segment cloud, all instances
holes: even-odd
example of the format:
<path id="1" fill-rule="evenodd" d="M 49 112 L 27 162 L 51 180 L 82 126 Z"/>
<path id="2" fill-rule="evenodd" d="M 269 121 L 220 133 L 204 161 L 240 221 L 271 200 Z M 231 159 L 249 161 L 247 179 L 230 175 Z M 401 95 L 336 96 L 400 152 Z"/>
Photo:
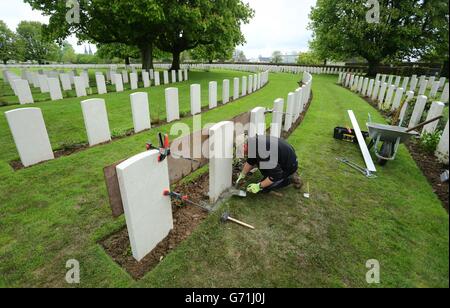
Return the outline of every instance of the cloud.
<path id="1" fill-rule="evenodd" d="M 243 25 L 242 30 L 246 38 L 247 42 L 243 47 L 237 47 L 243 50 L 248 58 L 255 58 L 260 55 L 265 56 L 270 56 L 274 50 L 279 50 L 285 53 L 289 53 L 293 51 L 304 51 L 308 50 L 308 43 L 311 38 L 311 32 L 307 30 L 311 8 L 316 5 L 316 0 L 245 0 L 255 11 L 255 16 L 248 25 Z"/>

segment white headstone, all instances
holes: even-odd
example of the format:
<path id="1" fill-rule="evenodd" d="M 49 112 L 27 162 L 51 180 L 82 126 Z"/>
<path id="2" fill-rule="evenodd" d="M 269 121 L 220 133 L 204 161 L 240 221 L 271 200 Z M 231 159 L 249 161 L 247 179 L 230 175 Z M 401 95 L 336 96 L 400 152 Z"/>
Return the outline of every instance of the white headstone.
<path id="1" fill-rule="evenodd" d="M 222 103 L 225 104 L 229 103 L 230 99 L 230 81 L 228 79 L 224 79 L 226 80 L 223 80 L 222 93 Z"/>
<path id="2" fill-rule="evenodd" d="M 186 68 L 184 71 L 184 80 L 187 81 L 188 81 L 188 71 Z"/>
<path id="3" fill-rule="evenodd" d="M 446 77 L 441 77 L 439 80 L 439 90 L 442 90 L 446 82 Z"/>
<path id="4" fill-rule="evenodd" d="M 411 91 L 415 92 L 417 88 L 417 86 L 419 79 L 418 81 L 417 76 L 412 76 L 410 86 L 410 91 Z"/>
<path id="5" fill-rule="evenodd" d="M 183 82 L 183 71 L 179 70 L 178 73 L 178 78 L 179 82 Z"/>
<path id="6" fill-rule="evenodd" d="M 87 71 L 83 71 L 80 76 L 83 78 L 84 82 L 84 84 L 85 88 L 89 88 L 90 86 L 90 84 L 89 75 Z"/>
<path id="7" fill-rule="evenodd" d="M 155 71 L 154 74 L 155 87 L 156 86 L 160 86 L 160 75 L 159 71 Z"/>
<path id="8" fill-rule="evenodd" d="M 304 107 L 304 104 L 306 104 L 306 87 L 304 86 L 300 87 L 302 88 L 297 88 L 294 94 L 295 103 L 294 112 L 294 122 L 297 121 L 303 111 Z"/>
<path id="9" fill-rule="evenodd" d="M 400 107 L 402 98 L 403 98 L 404 90 L 403 88 L 397 88 L 396 92 L 392 106 L 391 110 L 393 111 L 398 109 Z"/>
<path id="10" fill-rule="evenodd" d="M 27 80 L 26 80 L 17 79 L 12 82 L 15 84 L 15 87 L 20 104 L 33 104 L 34 102 L 33 96 Z"/>
<path id="11" fill-rule="evenodd" d="M 402 87 L 405 91 L 408 89 L 408 86 L 410 79 L 409 77 L 405 77 L 403 80 Z"/>
<path id="12" fill-rule="evenodd" d="M 192 84 L 190 88 L 191 109 L 191 114 L 194 115 L 201 113 L 201 85 L 199 84 Z"/>
<path id="13" fill-rule="evenodd" d="M 5 112 L 5 115 L 20 157 L 22 164 L 26 167 L 45 161 L 54 159 L 54 155 L 51 146 L 44 120 L 41 110 L 38 108 L 23 108 Z"/>
<path id="14" fill-rule="evenodd" d="M 163 71 L 163 77 L 164 85 L 168 85 L 170 83 L 169 79 L 169 75 L 168 71 Z"/>
<path id="15" fill-rule="evenodd" d="M 435 98 L 437 97 L 437 93 L 439 89 L 440 84 L 439 81 L 435 81 L 433 85 L 430 92 L 429 97 L 431 98 Z"/>
<path id="16" fill-rule="evenodd" d="M 104 75 L 102 74 L 96 74 L 95 79 L 96 77 L 97 92 L 99 95 L 106 94 L 107 94 L 107 89 Z"/>
<path id="17" fill-rule="evenodd" d="M 122 77 L 123 79 L 123 74 L 114 74 L 113 77 L 115 81 L 116 92 L 122 92 L 124 91 L 124 87 Z"/>
<path id="18" fill-rule="evenodd" d="M 148 72 L 146 71 L 142 71 L 142 76 L 144 87 L 145 88 L 147 88 L 151 86 L 150 77 Z"/>
<path id="19" fill-rule="evenodd" d="M 419 84 L 420 88 L 419 89 L 418 95 L 424 95 L 427 89 L 428 83 L 428 81 L 424 78 L 422 79 L 421 77 L 421 80 Z"/>
<path id="20" fill-rule="evenodd" d="M 48 81 L 51 99 L 52 101 L 59 100 L 63 99 L 63 97 L 60 85 L 59 78 L 48 78 L 47 81 Z"/>
<path id="21" fill-rule="evenodd" d="M 369 82 L 369 84 L 366 94 L 367 97 L 371 97 L 373 92 L 375 81 L 376 80 L 371 79 Z"/>
<path id="22" fill-rule="evenodd" d="M 394 84 L 397 89 L 400 85 L 401 80 L 401 76 L 396 76 Z"/>
<path id="23" fill-rule="evenodd" d="M 247 82 L 247 78 L 248 77 L 244 76 L 242 78 L 242 96 L 246 96 L 247 94 L 247 87 L 248 89 Z"/>
<path id="24" fill-rule="evenodd" d="M 435 76 L 431 76 L 428 81 L 428 83 L 427 88 L 430 89 L 431 89 L 435 82 L 436 78 Z"/>
<path id="25" fill-rule="evenodd" d="M 122 74 L 122 80 L 123 84 L 127 84 L 129 83 L 129 79 L 128 72 L 127 70 L 123 70 L 121 76 Z"/>
<path id="26" fill-rule="evenodd" d="M 387 83 L 383 83 L 380 90 L 378 97 L 379 107 L 381 110 L 381 106 L 384 100 L 387 90 L 387 85 L 388 85 Z"/>
<path id="27" fill-rule="evenodd" d="M 281 137 L 281 134 L 283 125 L 284 105 L 284 100 L 282 99 L 276 99 L 274 103 L 274 107 L 272 117 L 271 132 L 271 136 L 279 138 Z"/>
<path id="28" fill-rule="evenodd" d="M 439 143 L 435 154 L 439 161 L 444 164 L 447 165 L 449 164 L 449 123 L 448 120 L 444 131 Z"/>
<path id="29" fill-rule="evenodd" d="M 416 126 L 420 123 L 422 117 L 427 101 L 427 97 L 422 95 L 418 96 L 410 122 L 408 127 L 411 128 L 415 127 Z"/>
<path id="30" fill-rule="evenodd" d="M 251 74 L 248 78 L 248 94 L 251 94 L 253 91 L 253 77 Z"/>
<path id="31" fill-rule="evenodd" d="M 386 97 L 384 101 L 383 107 L 387 109 L 391 109 L 390 108 L 392 104 L 392 101 L 396 87 L 395 85 L 391 85 L 388 90 L 387 93 Z"/>
<path id="32" fill-rule="evenodd" d="M 209 105 L 210 109 L 216 108 L 217 106 L 217 82 L 213 81 L 212 80 L 209 84 Z"/>
<path id="33" fill-rule="evenodd" d="M 105 101 L 104 99 L 90 99 L 81 102 L 82 111 L 87 134 L 89 143 L 91 147 L 99 144 L 111 141 L 111 136 L 107 113 Z"/>
<path id="34" fill-rule="evenodd" d="M 448 103 L 449 101 L 449 83 L 446 83 L 443 90 L 441 97 L 441 101 L 445 103 Z"/>
<path id="35" fill-rule="evenodd" d="M 165 91 L 166 106 L 167 120 L 168 123 L 180 119 L 179 108 L 179 103 L 178 88 L 166 88 Z"/>
<path id="36" fill-rule="evenodd" d="M 85 85 L 85 82 L 83 78 L 84 77 L 76 76 L 74 78 L 74 83 L 77 97 L 82 97 L 87 96 Z"/>
<path id="37" fill-rule="evenodd" d="M 295 101 L 296 95 L 293 93 L 289 93 L 288 96 L 287 107 L 285 119 L 284 131 L 288 132 L 291 129 L 294 118 L 295 109 L 296 99 Z"/>
<path id="38" fill-rule="evenodd" d="M 64 91 L 68 91 L 72 90 L 72 85 L 71 83 L 69 74 L 60 74 L 59 76 L 61 81 L 62 87 L 62 88 Z"/>
<path id="39" fill-rule="evenodd" d="M 427 116 L 426 122 L 442 115 L 445 107 L 445 104 L 441 102 L 433 102 Z M 439 121 L 435 121 L 435 122 L 428 124 L 424 127 L 422 132 L 425 133 L 433 133 L 436 129 L 438 125 Z"/>
<path id="40" fill-rule="evenodd" d="M 176 76 L 176 72 L 177 71 L 173 70 L 171 72 L 172 77 L 171 81 L 173 82 L 171 83 L 176 83 L 177 81 Z"/>
<path id="41" fill-rule="evenodd" d="M 368 87 L 369 79 L 370 78 L 365 78 L 363 82 L 363 85 L 361 94 L 364 96 L 366 96 Z"/>
<path id="42" fill-rule="evenodd" d="M 239 99 L 240 87 L 240 78 L 234 78 L 233 96 L 233 98 L 234 102 L 235 100 Z"/>
<path id="43" fill-rule="evenodd" d="M 251 111 L 251 117 L 249 131 L 249 136 L 250 138 L 255 137 L 258 135 L 265 135 L 266 131 L 265 115 L 265 111 L 266 109 L 262 107 L 257 107 Z"/>
<path id="44" fill-rule="evenodd" d="M 170 188 L 168 165 L 167 160 L 159 162 L 158 158 L 160 154 L 159 151 L 151 150 L 140 154 L 118 165 L 116 169 L 124 209 L 128 232 L 132 250 L 133 257 L 139 262 L 152 251 L 170 232 L 173 228 L 173 223 L 171 198 L 163 195 L 163 191 Z"/>
<path id="45" fill-rule="evenodd" d="M 39 75 L 38 77 L 39 81 L 39 85 L 40 87 L 41 93 L 49 93 L 49 87 L 47 77 L 46 75 Z M 84 81 L 83 82 L 84 84 Z"/>
<path id="46" fill-rule="evenodd" d="M 147 130 L 151 128 L 151 124 L 149 108 L 148 94 L 145 92 L 137 92 L 130 95 L 132 112 L 133 118 L 134 129 L 135 133 L 138 133 Z"/>
<path id="47" fill-rule="evenodd" d="M 131 72 L 130 77 L 131 90 L 134 90 L 138 89 L 138 74 L 136 73 L 132 73 Z"/>

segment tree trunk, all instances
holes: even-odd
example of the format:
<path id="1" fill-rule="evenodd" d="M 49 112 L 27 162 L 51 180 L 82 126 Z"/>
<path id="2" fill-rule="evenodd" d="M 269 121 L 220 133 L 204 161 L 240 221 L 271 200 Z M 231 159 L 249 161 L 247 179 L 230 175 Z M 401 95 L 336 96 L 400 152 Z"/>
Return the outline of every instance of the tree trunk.
<path id="1" fill-rule="evenodd" d="M 374 77 L 376 76 L 378 72 L 377 70 L 380 63 L 380 61 L 376 61 L 372 60 L 373 61 L 368 61 L 368 77 Z"/>
<path id="2" fill-rule="evenodd" d="M 154 68 L 153 63 L 153 46 L 154 45 L 150 44 L 148 45 L 147 45 L 140 47 L 142 60 L 142 69 L 145 70 L 149 70 Z"/>
<path id="3" fill-rule="evenodd" d="M 7 60 L 2 60 L 4 65 L 7 65 Z"/>
<path id="4" fill-rule="evenodd" d="M 446 59 L 443 64 L 441 72 L 441 77 L 447 77 L 448 79 L 449 75 L 449 59 Z"/>
<path id="5" fill-rule="evenodd" d="M 127 67 L 130 66 L 130 57 L 128 56 L 126 57 L 125 58 L 125 64 Z"/>
<path id="6" fill-rule="evenodd" d="M 173 70 L 177 71 L 180 70 L 180 60 L 181 52 L 177 51 L 175 51 L 171 54 L 173 54 L 173 58 L 172 65 L 170 70 L 172 71 Z"/>

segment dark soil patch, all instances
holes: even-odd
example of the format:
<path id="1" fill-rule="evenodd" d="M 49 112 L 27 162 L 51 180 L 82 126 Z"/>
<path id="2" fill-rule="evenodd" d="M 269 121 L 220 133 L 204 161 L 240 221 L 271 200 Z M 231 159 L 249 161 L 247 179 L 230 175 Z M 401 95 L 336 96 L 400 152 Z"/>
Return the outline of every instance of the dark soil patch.
<path id="1" fill-rule="evenodd" d="M 442 183 L 440 179 L 441 174 L 446 170 L 448 170 L 449 166 L 446 166 L 439 162 L 435 155 L 424 150 L 418 143 L 413 141 L 408 143 L 406 145 L 417 164 L 432 186 L 434 191 L 442 202 L 448 213 L 449 209 L 449 183 Z"/>
<path id="2" fill-rule="evenodd" d="M 104 239 L 100 243 L 107 253 L 136 280 L 143 278 L 146 274 L 152 270 L 173 250 L 182 242 L 189 237 L 192 233 L 208 215 L 204 210 L 193 206 L 185 206 L 181 207 L 181 203 L 177 201 L 172 201 L 174 224 L 174 228 L 166 238 L 148 255 L 140 262 L 135 261 L 131 253 L 131 248 L 126 227 L 122 229 L 118 232 Z M 208 199 L 207 195 L 209 184 L 209 174 L 205 173 L 193 182 L 182 184 L 176 187 L 175 191 L 189 196 L 192 201 L 198 203 L 203 204 Z"/>
<path id="3" fill-rule="evenodd" d="M 435 155 L 423 149 L 417 141 L 412 141 L 405 144 L 416 163 L 428 180 L 432 186 L 435 193 L 438 196 L 447 212 L 449 211 L 449 183 L 443 183 L 440 181 L 440 177 L 443 172 L 449 168 L 449 166 L 446 166 L 439 162 L 439 161 Z M 392 112 L 382 111 L 379 110 L 377 102 L 373 101 L 368 97 L 363 97 L 363 99 L 375 108 L 383 115 L 386 120 L 390 121 L 392 116 Z"/>

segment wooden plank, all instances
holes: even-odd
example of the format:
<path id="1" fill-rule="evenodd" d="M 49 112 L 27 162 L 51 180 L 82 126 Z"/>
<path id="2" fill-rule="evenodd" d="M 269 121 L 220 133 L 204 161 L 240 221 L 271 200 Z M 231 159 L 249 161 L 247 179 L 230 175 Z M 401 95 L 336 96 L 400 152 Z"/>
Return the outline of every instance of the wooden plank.
<path id="1" fill-rule="evenodd" d="M 360 128 L 359 124 L 353 111 L 349 109 L 348 113 L 350 117 L 352 124 L 356 134 L 361 151 L 367 168 L 370 172 L 377 172 L 377 171 L 364 138 Z"/>

